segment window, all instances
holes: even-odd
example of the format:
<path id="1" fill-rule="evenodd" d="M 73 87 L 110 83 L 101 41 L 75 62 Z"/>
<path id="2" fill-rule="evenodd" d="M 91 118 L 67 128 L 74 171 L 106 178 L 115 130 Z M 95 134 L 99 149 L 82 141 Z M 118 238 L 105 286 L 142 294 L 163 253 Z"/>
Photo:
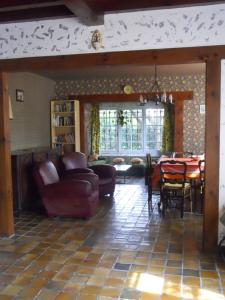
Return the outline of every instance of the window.
<path id="1" fill-rule="evenodd" d="M 132 108 L 123 107 L 122 111 L 122 115 L 124 119 L 124 126 L 119 125 L 118 119 L 121 109 L 100 109 L 100 153 L 104 155 L 110 154 L 111 155 L 115 154 L 128 155 L 140 155 L 145 153 L 150 150 L 160 150 L 162 146 L 162 137 L 164 113 L 163 107 L 155 108 L 144 107 Z"/>
<path id="2" fill-rule="evenodd" d="M 123 153 L 129 151 L 137 152 L 143 149 L 143 141 L 142 137 L 143 133 L 142 119 L 143 117 L 142 110 L 140 109 L 133 109 L 131 110 L 124 110 L 123 112 L 126 124 L 123 126 L 118 128 L 119 130 L 119 137 L 120 137 L 119 141 L 120 151 L 119 152 Z"/>
<path id="3" fill-rule="evenodd" d="M 100 110 L 100 149 L 101 153 L 110 151 L 114 151 L 113 152 L 117 150 L 118 132 L 117 134 L 118 129 L 117 122 L 117 110 Z"/>
<path id="4" fill-rule="evenodd" d="M 160 150 L 162 147 L 163 124 L 164 114 L 164 109 L 146 109 L 146 117 L 145 121 L 146 133 L 146 147 L 147 149 L 151 149 Z"/>

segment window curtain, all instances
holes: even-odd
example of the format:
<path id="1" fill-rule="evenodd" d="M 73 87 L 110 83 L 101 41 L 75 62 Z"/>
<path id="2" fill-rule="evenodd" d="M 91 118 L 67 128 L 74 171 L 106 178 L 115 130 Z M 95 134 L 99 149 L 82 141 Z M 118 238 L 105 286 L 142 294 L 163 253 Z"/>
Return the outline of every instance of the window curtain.
<path id="1" fill-rule="evenodd" d="M 95 104 L 92 106 L 91 113 L 91 154 L 99 154 L 100 135 L 100 125 L 99 108 L 99 104 Z"/>
<path id="2" fill-rule="evenodd" d="M 164 114 L 163 133 L 163 134 L 162 153 L 170 152 L 174 151 L 174 122 L 175 116 L 174 109 L 174 105 L 172 105 L 164 104 Z"/>

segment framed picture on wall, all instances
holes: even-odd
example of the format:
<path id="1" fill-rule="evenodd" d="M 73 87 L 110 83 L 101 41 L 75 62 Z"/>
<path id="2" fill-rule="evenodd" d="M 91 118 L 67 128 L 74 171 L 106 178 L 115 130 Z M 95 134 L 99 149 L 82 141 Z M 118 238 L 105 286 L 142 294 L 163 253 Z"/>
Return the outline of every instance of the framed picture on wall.
<path id="1" fill-rule="evenodd" d="M 24 102 L 24 90 L 20 89 L 16 89 L 16 101 L 23 102 Z"/>

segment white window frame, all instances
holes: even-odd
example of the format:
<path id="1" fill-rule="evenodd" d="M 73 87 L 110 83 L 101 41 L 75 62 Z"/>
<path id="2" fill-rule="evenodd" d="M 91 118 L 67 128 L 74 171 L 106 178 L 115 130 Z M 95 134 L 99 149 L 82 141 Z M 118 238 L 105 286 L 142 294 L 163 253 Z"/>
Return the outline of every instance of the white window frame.
<path id="1" fill-rule="evenodd" d="M 113 156 L 117 155 L 126 156 L 142 156 L 151 151 L 151 150 L 155 151 L 162 150 L 160 149 L 151 149 L 147 147 L 147 135 L 146 114 L 146 110 L 150 108 L 151 109 L 163 109 L 163 106 L 161 105 L 156 106 L 153 102 L 144 106 L 140 106 L 136 104 L 130 103 L 123 103 L 117 104 L 113 103 L 111 104 L 107 103 L 104 104 L 100 105 L 100 110 L 124 110 L 141 109 L 142 111 L 142 135 L 141 144 L 142 142 L 143 147 L 140 151 L 124 150 L 121 149 L 121 129 L 119 125 L 118 124 L 117 131 L 118 142 L 117 145 L 116 150 L 107 150 L 101 151 L 101 146 L 100 149 L 100 155 L 107 156 Z"/>

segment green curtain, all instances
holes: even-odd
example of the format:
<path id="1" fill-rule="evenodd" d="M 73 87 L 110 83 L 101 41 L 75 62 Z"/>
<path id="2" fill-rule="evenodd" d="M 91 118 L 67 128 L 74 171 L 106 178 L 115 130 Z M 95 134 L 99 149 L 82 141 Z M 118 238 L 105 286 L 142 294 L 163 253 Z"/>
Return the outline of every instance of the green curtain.
<path id="1" fill-rule="evenodd" d="M 164 114 L 163 133 L 163 134 L 162 153 L 170 152 L 174 151 L 174 122 L 175 116 L 174 109 L 174 105 L 164 104 Z"/>
<path id="2" fill-rule="evenodd" d="M 91 114 L 91 154 L 99 154 L 100 132 L 100 123 L 99 110 L 99 106 L 98 104 L 94 104 L 92 107 Z"/>

